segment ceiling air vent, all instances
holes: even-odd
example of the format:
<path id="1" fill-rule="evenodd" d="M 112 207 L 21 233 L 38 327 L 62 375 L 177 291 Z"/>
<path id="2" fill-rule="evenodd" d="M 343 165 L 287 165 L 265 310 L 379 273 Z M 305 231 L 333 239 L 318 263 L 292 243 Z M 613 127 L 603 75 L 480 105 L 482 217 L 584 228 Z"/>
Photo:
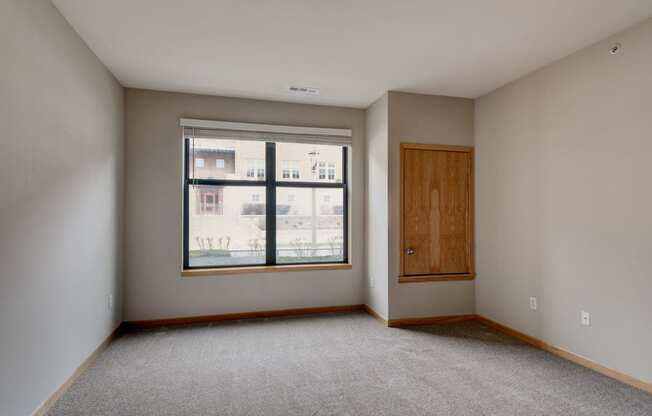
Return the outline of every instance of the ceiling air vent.
<path id="1" fill-rule="evenodd" d="M 309 87 L 293 86 L 289 86 L 287 90 L 291 93 L 297 94 L 314 95 L 319 95 L 321 91 L 317 88 Z"/>

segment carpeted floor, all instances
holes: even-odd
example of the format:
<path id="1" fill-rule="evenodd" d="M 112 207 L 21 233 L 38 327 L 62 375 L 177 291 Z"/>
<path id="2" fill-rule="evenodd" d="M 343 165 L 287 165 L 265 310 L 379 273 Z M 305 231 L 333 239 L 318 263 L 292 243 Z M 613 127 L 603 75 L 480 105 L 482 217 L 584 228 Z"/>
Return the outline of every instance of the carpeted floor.
<path id="1" fill-rule="evenodd" d="M 616 416 L 621 415 L 652 416 L 652 396 L 495 332 L 475 321 L 410 329 L 388 329 L 363 312 L 291 318 L 255 320 L 127 333 L 115 340 L 52 408 L 48 415 L 280 415 L 322 416 L 327 415 L 487 415 L 564 415 Z"/>

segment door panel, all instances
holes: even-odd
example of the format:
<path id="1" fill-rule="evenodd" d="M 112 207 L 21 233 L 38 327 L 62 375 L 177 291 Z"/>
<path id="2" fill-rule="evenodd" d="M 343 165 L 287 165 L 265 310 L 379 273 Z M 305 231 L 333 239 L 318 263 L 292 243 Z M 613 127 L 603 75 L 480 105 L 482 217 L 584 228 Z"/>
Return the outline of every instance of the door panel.
<path id="1" fill-rule="evenodd" d="M 472 272 L 471 249 L 471 152 L 413 149 L 403 149 L 403 245 L 403 275 L 463 274 Z"/>

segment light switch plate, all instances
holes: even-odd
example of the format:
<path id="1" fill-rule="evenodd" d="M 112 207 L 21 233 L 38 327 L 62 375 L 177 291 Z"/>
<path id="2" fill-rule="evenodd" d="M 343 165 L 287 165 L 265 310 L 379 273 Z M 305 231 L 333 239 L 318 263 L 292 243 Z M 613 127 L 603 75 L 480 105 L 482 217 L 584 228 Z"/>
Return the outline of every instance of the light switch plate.
<path id="1" fill-rule="evenodd" d="M 591 317 L 590 313 L 585 311 L 581 311 L 581 324 L 585 326 L 590 326 L 591 324 Z"/>

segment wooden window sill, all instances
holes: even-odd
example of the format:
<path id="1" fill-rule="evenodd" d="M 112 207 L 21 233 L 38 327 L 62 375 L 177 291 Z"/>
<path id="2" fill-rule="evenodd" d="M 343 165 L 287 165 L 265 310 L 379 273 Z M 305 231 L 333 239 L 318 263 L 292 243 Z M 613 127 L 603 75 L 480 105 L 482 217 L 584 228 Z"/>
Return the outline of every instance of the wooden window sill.
<path id="1" fill-rule="evenodd" d="M 235 267 L 215 268 L 192 269 L 182 270 L 181 276 L 186 277 L 202 277 L 226 275 L 258 273 L 279 272 L 308 271 L 329 270 L 339 270 L 352 269 L 352 265 L 347 263 L 327 263 L 325 264 L 292 265 L 258 266 Z"/>
<path id="2" fill-rule="evenodd" d="M 462 281 L 474 280 L 476 273 L 469 273 L 467 274 L 440 274 L 430 275 L 408 276 L 399 276 L 399 283 L 410 283 L 433 282 Z"/>

